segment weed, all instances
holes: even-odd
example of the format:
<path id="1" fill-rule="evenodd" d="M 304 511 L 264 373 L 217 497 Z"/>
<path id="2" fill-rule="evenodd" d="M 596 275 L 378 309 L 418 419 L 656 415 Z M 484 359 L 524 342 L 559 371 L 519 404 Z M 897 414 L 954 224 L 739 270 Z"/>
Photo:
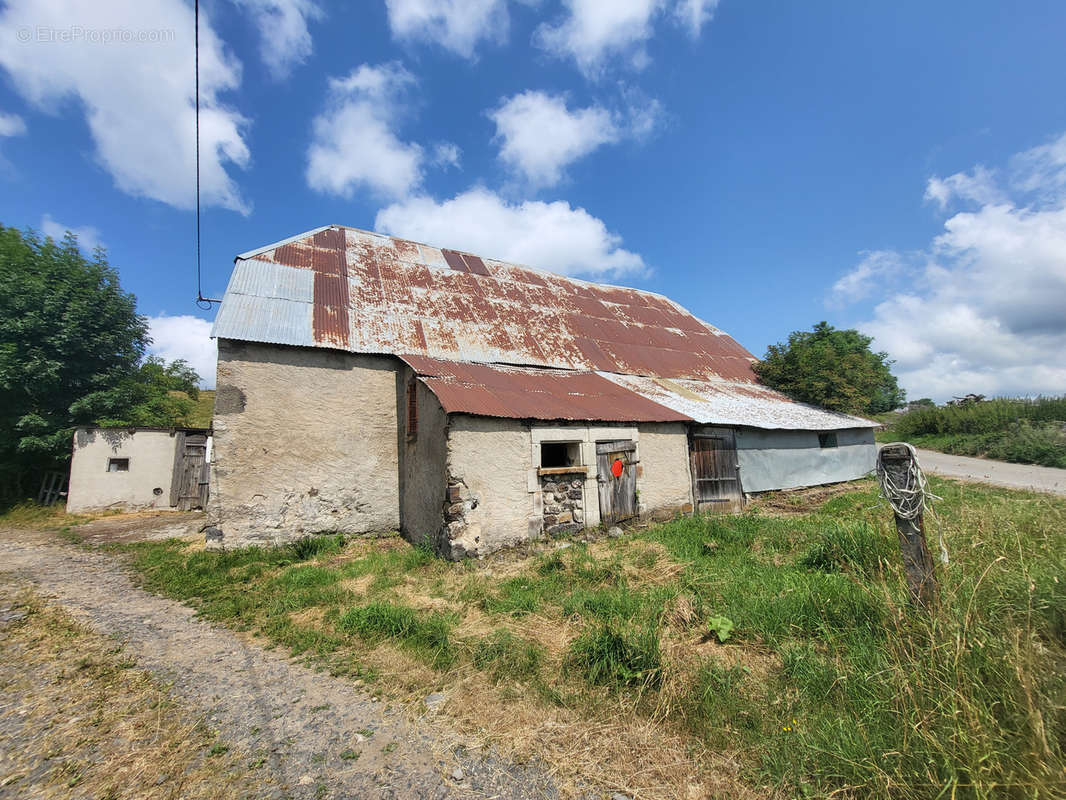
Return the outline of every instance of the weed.
<path id="1" fill-rule="evenodd" d="M 349 748 L 341 752 L 339 757 L 343 760 L 353 761 L 358 759 L 361 755 L 361 751 L 357 751 L 351 748 Z"/>
<path id="2" fill-rule="evenodd" d="M 338 619 L 337 624 L 341 630 L 357 634 L 367 640 L 373 642 L 389 638 L 394 639 L 434 668 L 445 669 L 456 660 L 456 651 L 449 634 L 455 622 L 440 614 L 420 614 L 410 607 L 390 602 L 374 602 L 364 606 L 351 609 Z"/>
<path id="3" fill-rule="evenodd" d="M 543 648 L 533 642 L 523 639 L 504 629 L 499 629 L 476 643 L 473 653 L 474 664 L 480 669 L 487 671 L 498 681 L 507 678 L 515 680 L 528 680 L 536 676 L 543 660 Z"/>
<path id="4" fill-rule="evenodd" d="M 628 630 L 609 623 L 604 623 L 584 631 L 571 645 L 568 660 L 571 666 L 581 670 L 589 683 L 596 685 L 606 685 L 618 689 L 626 687 L 657 687 L 662 680 L 662 661 L 658 635 L 654 629 Z"/>
<path id="5" fill-rule="evenodd" d="M 287 547 L 296 561 L 305 561 L 324 553 L 338 551 L 345 545 L 345 539 L 343 535 L 318 535 L 314 536 L 302 536 L 289 543 Z"/>

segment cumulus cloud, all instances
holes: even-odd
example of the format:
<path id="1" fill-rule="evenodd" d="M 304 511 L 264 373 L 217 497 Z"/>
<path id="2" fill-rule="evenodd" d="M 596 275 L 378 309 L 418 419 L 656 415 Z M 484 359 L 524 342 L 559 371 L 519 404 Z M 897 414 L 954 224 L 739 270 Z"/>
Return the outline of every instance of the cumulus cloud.
<path id="1" fill-rule="evenodd" d="M 565 167 L 604 144 L 617 140 L 622 134 L 608 110 L 599 106 L 570 110 L 564 97 L 539 91 L 527 91 L 504 100 L 499 107 L 488 114 L 496 126 L 496 140 L 500 142 L 500 159 L 535 185 L 550 186 L 562 180 Z"/>
<path id="2" fill-rule="evenodd" d="M 311 55 L 313 48 L 312 38 L 308 29 L 308 21 L 319 19 L 323 16 L 322 10 L 313 0 L 237 0 L 240 5 L 248 10 L 253 18 L 260 35 L 260 56 L 270 75 L 276 80 L 286 78 L 294 68 L 305 61 Z"/>
<path id="3" fill-rule="evenodd" d="M 510 168 L 534 187 L 552 186 L 564 179 L 566 167 L 605 144 L 613 143 L 625 138 L 644 138 L 653 131 L 660 117 L 659 102 L 644 98 L 640 106 L 632 105 L 623 112 L 617 112 L 598 105 L 573 109 L 568 107 L 566 97 L 541 91 L 526 91 L 503 100 L 489 115 L 496 126 L 495 140 L 500 144 L 499 158 Z"/>
<path id="4" fill-rule="evenodd" d="M 98 246 L 102 245 L 99 229 L 91 226 L 76 227 L 65 225 L 53 219 L 49 214 L 44 214 L 41 223 L 41 231 L 58 242 L 62 240 L 68 231 L 76 236 L 82 250 L 90 253 Z"/>
<path id="5" fill-rule="evenodd" d="M 349 198 L 356 189 L 367 189 L 391 199 L 405 196 L 421 183 L 424 152 L 418 144 L 400 140 L 392 130 L 405 110 L 402 101 L 406 90 L 415 83 L 414 77 L 399 64 L 393 63 L 374 67 L 365 64 L 352 71 L 347 77 L 330 79 L 327 107 L 313 122 L 313 137 L 308 152 L 307 183 L 312 189 Z"/>
<path id="6" fill-rule="evenodd" d="M 825 300 L 828 307 L 838 307 L 857 302 L 874 294 L 879 287 L 885 283 L 895 284 L 903 274 L 910 271 L 905 259 L 898 253 L 890 250 L 876 250 L 860 252 L 861 260 L 854 268 L 836 281 L 831 288 L 829 297 Z"/>
<path id="7" fill-rule="evenodd" d="M 464 58 L 475 59 L 477 46 L 483 41 L 496 44 L 505 43 L 508 34 L 509 22 L 506 0 L 386 0 L 388 21 L 393 37 L 399 40 L 419 41 L 439 45 Z"/>
<path id="8" fill-rule="evenodd" d="M 168 362 L 181 359 L 189 363 L 200 376 L 202 388 L 214 388 L 216 381 L 217 348 L 214 340 L 210 338 L 211 323 L 198 317 L 190 315 L 169 315 L 165 314 L 148 317 L 149 331 L 152 341 L 149 352 L 163 358 Z"/>
<path id="9" fill-rule="evenodd" d="M 64 0 L 12 0 L 0 13 L 0 66 L 7 72 L 14 89 L 34 106 L 52 115 L 71 110 L 84 115 L 94 144 L 96 159 L 123 192 L 187 209 L 195 205 L 195 168 L 193 39 L 193 8 L 181 0 L 120 0 L 88 6 Z M 225 51 L 205 11 L 201 9 L 200 34 L 201 144 L 201 187 L 203 203 L 248 212 L 229 168 L 246 166 L 251 156 L 243 135 L 247 120 L 223 102 L 222 96 L 238 87 L 241 77 L 240 63 Z M 76 25 L 82 34 L 66 42 L 48 38 L 47 31 L 72 33 Z M 136 40 L 106 39 L 102 33 L 128 31 Z M 17 35 L 19 31 L 42 32 L 24 43 Z"/>
<path id="10" fill-rule="evenodd" d="M 24 135 L 27 130 L 24 120 L 20 116 L 9 113 L 0 112 L 0 137 L 10 137 Z"/>
<path id="11" fill-rule="evenodd" d="M 560 58 L 572 59 L 583 73 L 591 77 L 602 75 L 608 58 L 623 58 L 635 69 L 642 69 L 649 61 L 645 43 L 653 36 L 657 21 L 668 14 L 694 38 L 698 37 L 703 27 L 712 17 L 719 0 L 564 0 L 565 12 L 559 20 L 538 26 L 534 36 L 535 44 Z"/>
<path id="12" fill-rule="evenodd" d="M 532 201 L 510 203 L 488 189 L 477 187 L 440 202 L 428 197 L 414 197 L 391 205 L 378 212 L 375 225 L 378 231 L 476 253 L 488 257 L 529 265 L 563 274 L 582 274 L 596 276 L 616 276 L 644 271 L 644 263 L 639 254 L 623 249 L 621 237 L 609 231 L 604 223 L 581 208 L 575 208 L 562 201 L 550 202 Z"/>
<path id="13" fill-rule="evenodd" d="M 859 326 L 896 360 L 896 372 L 910 395 L 942 399 L 971 392 L 990 394 L 1066 393 L 1066 139 L 1065 135 L 1048 144 L 1017 154 L 1003 171 L 978 170 L 930 180 L 930 186 L 948 187 L 944 202 L 962 206 L 945 219 L 943 232 L 929 244 L 923 268 L 900 275 L 904 280 L 885 286 L 871 318 Z M 881 252 L 871 270 L 905 256 Z M 979 177 L 980 189 L 971 182 Z"/>

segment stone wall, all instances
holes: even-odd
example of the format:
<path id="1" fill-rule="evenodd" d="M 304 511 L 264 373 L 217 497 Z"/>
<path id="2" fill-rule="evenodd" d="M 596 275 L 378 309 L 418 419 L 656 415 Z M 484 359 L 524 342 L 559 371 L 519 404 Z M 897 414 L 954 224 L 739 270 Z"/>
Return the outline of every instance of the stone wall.
<path id="1" fill-rule="evenodd" d="M 539 476 L 543 511 L 543 531 L 550 536 L 559 536 L 573 533 L 585 527 L 584 491 L 587 469 L 569 469 L 565 473 L 552 470 Z"/>
<path id="2" fill-rule="evenodd" d="M 213 479 L 208 514 L 223 532 L 225 546 L 255 543 L 277 543 L 306 534 L 335 531 L 356 534 L 398 530 L 400 524 L 397 406 L 398 361 L 388 358 L 317 349 L 254 344 L 220 339 L 214 427 Z"/>

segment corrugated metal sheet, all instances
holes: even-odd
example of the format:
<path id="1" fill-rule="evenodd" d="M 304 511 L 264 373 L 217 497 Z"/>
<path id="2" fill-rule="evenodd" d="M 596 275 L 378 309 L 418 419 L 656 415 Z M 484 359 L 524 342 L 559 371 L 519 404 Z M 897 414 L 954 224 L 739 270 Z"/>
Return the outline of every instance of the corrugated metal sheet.
<path id="1" fill-rule="evenodd" d="M 698 423 L 771 429 L 812 430 L 833 430 L 858 427 L 871 427 L 876 424 L 868 420 L 793 401 L 783 394 L 760 385 L 718 380 L 706 381 L 679 379 L 659 379 L 640 376 L 600 373 L 601 377 L 628 389 L 641 397 L 671 409 Z"/>
<path id="2" fill-rule="evenodd" d="M 727 335 L 662 296 L 633 289 L 606 286 L 358 230 L 332 227 L 290 240 L 237 261 L 212 334 L 223 338 L 328 347 L 368 353 L 413 353 L 455 361 L 512 364 L 697 379 L 717 377 L 753 383 L 752 355 Z M 302 305 L 307 302 L 309 272 L 313 313 L 306 315 Z M 310 322 L 307 331 L 294 331 L 297 319 Z M 301 307 L 283 309 L 286 299 Z"/>
<path id="3" fill-rule="evenodd" d="M 685 415 L 640 396 L 594 373 L 560 370 L 494 366 L 482 364 L 447 362 L 417 355 L 402 355 L 402 359 L 410 365 L 440 401 L 445 412 L 520 419 L 645 422 L 689 421 Z"/>

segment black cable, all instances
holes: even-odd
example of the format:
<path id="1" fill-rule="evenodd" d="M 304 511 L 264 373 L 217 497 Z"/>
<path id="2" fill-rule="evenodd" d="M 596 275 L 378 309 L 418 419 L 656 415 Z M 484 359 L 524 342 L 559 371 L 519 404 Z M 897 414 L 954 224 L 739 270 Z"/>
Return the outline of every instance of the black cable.
<path id="1" fill-rule="evenodd" d="M 220 301 L 205 298 L 202 294 L 201 269 L 201 211 L 200 188 L 200 130 L 199 125 L 200 115 L 199 73 L 199 0 L 194 0 L 194 23 L 195 27 L 194 40 L 195 98 L 195 118 L 196 140 L 195 146 L 196 170 L 196 257 L 197 279 L 197 296 L 196 305 L 200 308 L 206 310 L 211 309 L 213 304 Z"/>

